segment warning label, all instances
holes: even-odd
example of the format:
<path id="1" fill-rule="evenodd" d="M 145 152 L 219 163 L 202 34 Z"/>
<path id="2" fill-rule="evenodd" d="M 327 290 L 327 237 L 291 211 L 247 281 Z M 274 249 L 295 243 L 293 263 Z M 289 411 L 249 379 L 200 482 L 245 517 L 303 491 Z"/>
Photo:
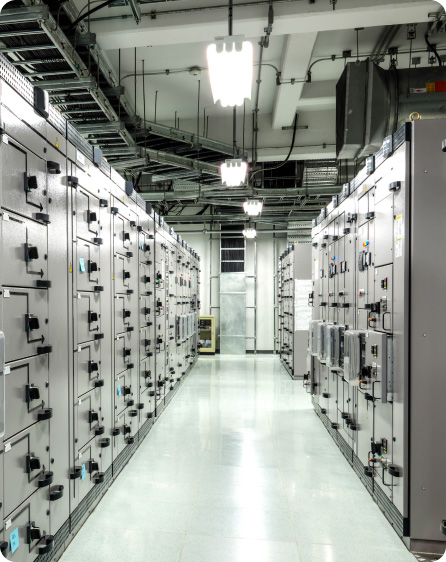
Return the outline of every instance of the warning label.
<path id="1" fill-rule="evenodd" d="M 403 216 L 402 214 L 395 218 L 395 225 L 394 229 L 395 241 L 395 258 L 402 257 L 403 253 L 404 228 L 404 223 Z"/>

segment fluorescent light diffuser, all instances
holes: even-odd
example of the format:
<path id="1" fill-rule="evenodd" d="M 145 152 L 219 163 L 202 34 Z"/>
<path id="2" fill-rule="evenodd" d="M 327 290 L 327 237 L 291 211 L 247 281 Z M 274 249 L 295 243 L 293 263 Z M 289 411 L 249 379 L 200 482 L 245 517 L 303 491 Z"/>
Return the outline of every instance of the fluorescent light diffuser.
<path id="1" fill-rule="evenodd" d="M 244 211 L 250 216 L 259 216 L 262 211 L 263 205 L 262 201 L 248 200 L 243 205 Z"/>
<path id="2" fill-rule="evenodd" d="M 228 159 L 221 167 L 221 175 L 222 183 L 227 185 L 229 187 L 237 187 L 244 184 L 246 179 L 247 169 L 247 163 L 242 161 L 242 159 Z"/>
<path id="3" fill-rule="evenodd" d="M 229 36 L 216 38 L 215 42 L 207 47 L 207 55 L 210 79 L 214 102 L 217 103 L 219 99 L 223 107 L 232 106 L 242 106 L 245 99 L 251 100 L 251 95 L 253 72 L 253 47 L 251 43 L 244 40 L 244 36 Z"/>
<path id="4" fill-rule="evenodd" d="M 254 228 L 248 228 L 244 230 L 243 231 L 243 236 L 248 239 L 252 239 L 256 237 L 256 229 Z"/>

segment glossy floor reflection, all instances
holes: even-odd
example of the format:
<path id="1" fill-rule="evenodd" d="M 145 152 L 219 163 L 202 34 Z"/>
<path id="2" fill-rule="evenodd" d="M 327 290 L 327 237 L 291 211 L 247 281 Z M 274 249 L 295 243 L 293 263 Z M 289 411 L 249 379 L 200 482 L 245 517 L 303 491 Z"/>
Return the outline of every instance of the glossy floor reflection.
<path id="1" fill-rule="evenodd" d="M 277 356 L 201 358 L 185 383 L 127 466 L 78 534 L 62 558 L 62 562 L 96 561 L 165 562 L 374 562 L 380 559 L 395 562 L 415 562 L 361 484 L 314 413 L 310 401 L 300 382 L 292 381 L 281 366 Z"/>

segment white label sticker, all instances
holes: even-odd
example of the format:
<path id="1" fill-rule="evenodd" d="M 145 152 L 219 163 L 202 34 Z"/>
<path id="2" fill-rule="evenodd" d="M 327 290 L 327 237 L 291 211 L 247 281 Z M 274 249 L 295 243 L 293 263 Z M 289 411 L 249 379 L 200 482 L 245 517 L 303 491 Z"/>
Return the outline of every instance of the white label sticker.
<path id="1" fill-rule="evenodd" d="M 6 289 L 4 291 L 4 298 L 9 298 L 10 296 L 10 291 Z"/>
<path id="2" fill-rule="evenodd" d="M 10 218 L 8 213 L 4 212 L 3 213 L 3 218 L 5 221 L 9 221 L 9 217 Z"/>
<path id="3" fill-rule="evenodd" d="M 313 308 L 309 305 L 309 297 L 313 287 L 312 280 L 299 280 L 295 279 L 295 297 L 294 301 L 295 305 L 294 313 L 295 327 L 294 326 L 295 331 L 300 330 L 308 330 L 309 324 L 312 318 L 312 312 Z"/>
<path id="4" fill-rule="evenodd" d="M 10 442 L 6 444 L 5 445 L 5 449 L 4 447 L 5 453 L 6 453 L 10 451 L 12 447 L 11 443 Z"/>
<path id="5" fill-rule="evenodd" d="M 78 457 L 79 459 L 82 458 L 82 454 L 83 453 L 79 452 Z"/>
<path id="6" fill-rule="evenodd" d="M 86 164 L 86 160 L 84 155 L 79 151 L 77 149 L 76 154 L 76 160 L 83 165 L 85 165 Z"/>
<path id="7" fill-rule="evenodd" d="M 316 281 L 319 277 L 319 268 L 318 259 L 314 259 L 314 278 Z"/>
<path id="8" fill-rule="evenodd" d="M 83 400 L 79 399 L 78 404 L 79 406 L 82 405 L 82 401 Z"/>
<path id="9" fill-rule="evenodd" d="M 82 349 L 81 346 L 78 346 L 77 351 L 79 353 L 81 353 Z"/>
<path id="10" fill-rule="evenodd" d="M 6 522 L 5 527 L 6 530 L 10 528 L 12 524 L 12 520 L 10 519 Z"/>
<path id="11" fill-rule="evenodd" d="M 2 139 L 5 144 L 9 144 L 9 140 L 7 136 L 8 135 L 3 134 L 2 137 Z"/>
<path id="12" fill-rule="evenodd" d="M 403 253 L 404 228 L 404 220 L 402 214 L 395 218 L 394 234 L 395 238 L 395 258 L 402 257 Z"/>
<path id="13" fill-rule="evenodd" d="M 8 366 L 6 366 L 4 370 L 4 375 L 6 375 L 10 374 L 10 367 Z"/>

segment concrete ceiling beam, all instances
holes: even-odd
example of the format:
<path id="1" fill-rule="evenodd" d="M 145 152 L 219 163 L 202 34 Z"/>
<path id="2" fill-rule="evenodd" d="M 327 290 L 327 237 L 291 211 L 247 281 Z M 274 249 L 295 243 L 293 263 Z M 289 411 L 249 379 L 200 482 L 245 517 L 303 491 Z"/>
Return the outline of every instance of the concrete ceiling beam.
<path id="1" fill-rule="evenodd" d="M 282 53 L 281 68 L 283 84 L 277 88 L 273 107 L 272 118 L 272 129 L 280 129 L 292 125 L 295 113 L 298 109 L 298 103 L 305 83 L 299 82 L 292 84 L 285 82 L 292 78 L 303 80 L 306 74 L 307 69 L 310 63 L 313 50 L 317 37 L 317 33 L 312 33 L 306 33 L 290 35 L 286 36 Z"/>
<path id="2" fill-rule="evenodd" d="M 96 35 L 98 43 L 103 49 L 111 49 L 141 47 L 149 45 L 168 45 L 190 43 L 214 41 L 215 36 L 227 35 L 227 7 L 223 5 L 217 9 L 206 9 L 206 5 L 203 1 L 190 2 L 187 9 L 178 9 L 178 4 L 165 3 L 159 10 L 152 11 L 147 8 L 143 10 L 141 24 L 135 28 L 133 16 L 129 16 L 119 8 L 111 8 L 105 12 L 105 18 L 93 18 L 91 29 Z M 353 29 L 357 27 L 367 27 L 428 21 L 428 13 L 434 9 L 435 4 L 430 0 L 412 0 L 396 1 L 376 0 L 372 3 L 368 0 L 343 0 L 333 12 L 330 2 L 310 4 L 304 1 L 285 2 L 275 4 L 274 35 L 293 35 L 299 32 L 307 34 L 331 30 Z M 259 37 L 263 35 L 267 17 L 267 5 L 250 5 L 243 8 L 242 3 L 236 5 L 234 27 L 249 37 Z M 110 19 L 115 14 L 117 19 Z"/>

